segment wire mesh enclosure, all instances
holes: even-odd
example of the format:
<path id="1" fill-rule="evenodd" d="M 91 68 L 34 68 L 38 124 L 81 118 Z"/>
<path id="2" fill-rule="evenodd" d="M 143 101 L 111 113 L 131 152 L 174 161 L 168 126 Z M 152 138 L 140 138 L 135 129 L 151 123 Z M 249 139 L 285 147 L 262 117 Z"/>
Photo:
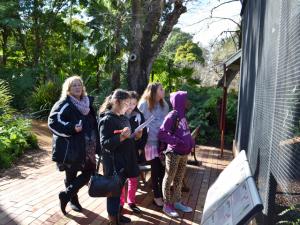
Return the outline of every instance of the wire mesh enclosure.
<path id="1" fill-rule="evenodd" d="M 263 216 L 257 219 L 259 224 L 275 224 L 281 219 L 277 216 L 283 209 L 300 203 L 300 0 L 285 0 L 267 1 L 255 0 L 243 1 L 242 12 L 243 41 L 242 46 L 242 54 L 241 75 L 237 124 L 235 137 L 237 150 L 246 149 L 252 172 L 255 176 L 257 184 L 264 206 Z"/>

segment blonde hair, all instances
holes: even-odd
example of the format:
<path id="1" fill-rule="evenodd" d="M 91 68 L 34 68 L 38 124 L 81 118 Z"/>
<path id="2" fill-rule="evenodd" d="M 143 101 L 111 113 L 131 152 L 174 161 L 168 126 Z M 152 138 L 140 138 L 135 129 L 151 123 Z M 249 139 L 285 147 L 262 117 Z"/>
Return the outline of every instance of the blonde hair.
<path id="1" fill-rule="evenodd" d="M 70 96 L 70 89 L 72 84 L 75 80 L 79 80 L 82 86 L 82 93 L 80 97 L 81 99 L 85 96 L 87 96 L 86 88 L 85 87 L 83 81 L 81 77 L 77 75 L 75 75 L 70 77 L 65 80 L 62 86 L 62 90 L 60 100 L 64 100 L 66 99 L 69 94 Z"/>
<path id="2" fill-rule="evenodd" d="M 145 100 L 147 103 L 149 111 L 152 111 L 156 103 L 156 97 L 157 91 L 160 86 L 162 86 L 162 84 L 158 82 L 154 82 L 156 83 L 149 83 L 143 94 L 141 98 L 141 100 Z M 159 103 L 162 108 L 166 105 L 164 105 L 164 100 L 160 98 Z"/>

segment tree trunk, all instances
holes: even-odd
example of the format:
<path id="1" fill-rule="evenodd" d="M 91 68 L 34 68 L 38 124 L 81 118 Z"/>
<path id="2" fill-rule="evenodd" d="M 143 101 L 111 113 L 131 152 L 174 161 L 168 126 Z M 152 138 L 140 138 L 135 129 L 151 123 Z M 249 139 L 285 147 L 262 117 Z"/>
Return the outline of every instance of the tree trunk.
<path id="1" fill-rule="evenodd" d="M 142 30 L 141 19 L 142 9 L 141 0 L 132 0 L 132 30 L 131 52 L 129 56 L 128 65 L 128 74 L 127 78 L 128 88 L 131 90 L 135 90 L 137 91 L 139 86 L 138 83 L 138 79 L 141 73 L 141 50 Z M 140 90 L 138 93 L 141 94 Z"/>
<path id="2" fill-rule="evenodd" d="M 160 24 L 159 23 L 160 18 L 161 18 L 164 5 L 161 0 L 153 0 L 150 4 L 148 8 L 148 12 L 146 16 L 145 23 L 142 31 L 141 24 L 141 19 L 139 16 L 141 13 L 142 8 L 140 0 L 133 0 L 132 2 L 133 26 L 133 30 L 136 32 L 133 32 L 132 53 L 135 53 L 136 57 L 134 61 L 130 57 L 128 64 L 128 84 L 129 88 L 136 91 L 140 94 L 142 94 L 148 83 L 153 64 L 155 60 L 162 48 L 168 36 L 178 21 L 180 15 L 186 12 L 186 8 L 183 4 L 183 1 L 177 0 L 175 1 L 173 11 L 167 14 L 162 29 L 157 33 Z"/>
<path id="3" fill-rule="evenodd" d="M 40 58 L 41 44 L 41 40 L 39 28 L 39 14 L 38 10 L 39 4 L 38 0 L 35 0 L 34 3 L 34 7 L 32 15 L 33 17 L 33 24 L 34 22 L 33 28 L 35 40 L 34 54 L 33 63 L 34 66 L 37 67 L 39 63 Z"/>
<path id="4" fill-rule="evenodd" d="M 115 30 L 115 40 L 114 55 L 113 59 L 114 61 L 112 77 L 112 90 L 114 90 L 120 87 L 120 81 L 121 63 L 120 57 L 121 49 L 120 43 L 121 27 L 122 23 L 121 22 L 121 18 L 122 17 L 118 16 Z"/>
<path id="5" fill-rule="evenodd" d="M 4 66 L 6 66 L 7 62 L 7 50 L 8 34 L 8 30 L 5 26 L 3 29 L 2 36 L 2 49 L 3 53 L 2 64 Z"/>
<path id="6" fill-rule="evenodd" d="M 31 62 L 29 58 L 28 51 L 26 46 L 26 42 L 25 38 L 26 38 L 24 34 L 22 34 L 22 32 L 20 28 L 17 28 L 16 39 L 19 39 L 19 42 L 21 45 L 25 55 L 25 61 L 26 65 L 31 66 L 32 66 Z"/>

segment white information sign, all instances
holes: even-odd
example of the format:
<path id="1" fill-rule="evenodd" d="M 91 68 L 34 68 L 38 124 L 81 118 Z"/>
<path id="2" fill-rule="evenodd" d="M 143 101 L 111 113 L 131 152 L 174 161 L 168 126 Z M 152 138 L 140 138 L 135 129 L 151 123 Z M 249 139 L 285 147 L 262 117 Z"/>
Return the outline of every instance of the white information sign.
<path id="1" fill-rule="evenodd" d="M 253 178 L 250 169 L 246 156 L 245 151 L 241 151 L 237 157 L 226 167 L 215 182 L 209 189 L 206 197 L 201 224 L 204 225 L 237 225 L 244 224 L 248 221 L 258 212 L 262 210 L 263 206 Z"/>

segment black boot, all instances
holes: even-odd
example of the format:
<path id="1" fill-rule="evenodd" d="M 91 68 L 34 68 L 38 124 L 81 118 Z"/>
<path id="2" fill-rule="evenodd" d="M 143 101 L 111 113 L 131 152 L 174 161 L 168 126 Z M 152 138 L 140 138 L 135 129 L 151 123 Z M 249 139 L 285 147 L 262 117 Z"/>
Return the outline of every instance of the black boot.
<path id="1" fill-rule="evenodd" d="M 130 218 L 125 216 L 121 214 L 119 214 L 119 219 L 120 223 L 130 223 L 131 221 L 131 219 Z"/>
<path id="2" fill-rule="evenodd" d="M 78 197 L 78 195 L 76 194 L 72 197 L 71 198 L 70 202 L 70 206 L 74 211 L 79 212 L 83 211 L 82 210 L 82 207 L 79 202 Z"/>
<path id="3" fill-rule="evenodd" d="M 60 203 L 60 207 L 63 214 L 66 215 L 66 213 L 65 209 L 67 204 L 70 200 L 70 198 L 66 192 L 60 192 L 59 195 Z"/>
<path id="4" fill-rule="evenodd" d="M 119 222 L 122 223 L 130 223 L 131 221 L 131 219 L 130 218 L 123 215 L 122 214 L 123 207 L 121 206 L 120 205 L 119 212 L 119 216 L 118 214 L 119 220 Z"/>
<path id="5" fill-rule="evenodd" d="M 132 203 L 130 204 L 129 205 L 130 209 L 134 212 L 137 213 L 141 213 L 142 211 L 141 210 L 136 204 Z"/>
<path id="6" fill-rule="evenodd" d="M 79 202 L 77 193 L 74 193 L 70 200 L 70 206 L 73 210 L 77 212 L 81 212 L 82 211 L 82 207 Z M 66 178 L 64 181 L 66 189 L 68 189 L 69 184 L 70 185 L 66 180 Z"/>
<path id="7" fill-rule="evenodd" d="M 119 217 L 115 216 L 108 215 L 109 219 L 109 225 L 119 225 L 120 224 L 118 220 L 118 218 Z"/>

